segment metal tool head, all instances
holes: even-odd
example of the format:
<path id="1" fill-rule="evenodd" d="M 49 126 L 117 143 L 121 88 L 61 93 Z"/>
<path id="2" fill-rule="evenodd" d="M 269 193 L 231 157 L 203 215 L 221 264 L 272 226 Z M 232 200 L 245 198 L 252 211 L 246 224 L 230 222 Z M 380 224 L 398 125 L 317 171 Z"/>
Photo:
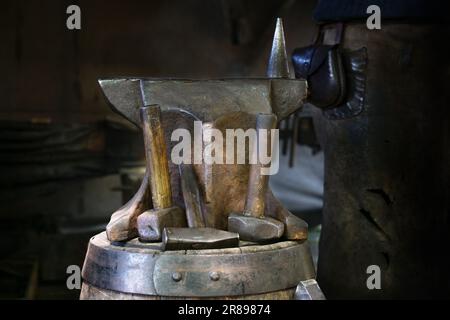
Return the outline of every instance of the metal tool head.
<path id="1" fill-rule="evenodd" d="M 181 186 L 182 191 L 184 200 L 186 216 L 188 227 L 195 228 L 201 228 L 206 226 L 205 221 L 202 210 L 202 198 L 197 179 L 193 166 L 190 164 L 180 164 L 179 167 Z"/>
<path id="2" fill-rule="evenodd" d="M 146 211 L 139 215 L 137 219 L 137 226 L 139 234 L 139 240 L 144 242 L 161 241 L 164 228 L 169 227 L 186 227 L 186 218 L 183 210 L 176 206 L 168 208 L 162 209 L 154 209 Z"/>
<path id="3" fill-rule="evenodd" d="M 274 240 L 279 238 L 283 235 L 284 231 L 284 224 L 278 220 L 268 217 L 262 217 L 260 218 L 249 215 L 247 215 L 236 213 L 231 213 L 228 218 L 228 229 L 229 231 L 238 233 L 241 239 L 247 241 L 251 241 L 258 242 Z"/>
<path id="4" fill-rule="evenodd" d="M 239 234 L 235 233 L 212 228 L 176 228 L 168 227 L 163 230 L 162 241 L 163 242 L 162 249 L 167 250 L 211 249 L 230 248 L 239 246 Z"/>

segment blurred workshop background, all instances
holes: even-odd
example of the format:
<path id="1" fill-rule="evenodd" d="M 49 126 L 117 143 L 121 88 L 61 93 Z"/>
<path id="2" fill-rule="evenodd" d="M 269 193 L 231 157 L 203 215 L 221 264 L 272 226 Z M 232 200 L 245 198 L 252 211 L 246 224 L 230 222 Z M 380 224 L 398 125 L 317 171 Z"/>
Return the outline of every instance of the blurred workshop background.
<path id="1" fill-rule="evenodd" d="M 268 1 L 228 0 L 205 1 L 201 0 L 129 0 L 77 0 L 5 0 L 0 11 L 0 36 L 3 42 L 0 52 L 0 197 L 0 298 L 37 299 L 78 299 L 79 291 L 66 288 L 66 268 L 70 265 L 82 265 L 89 238 L 104 229 L 112 213 L 133 195 L 140 183 L 144 170 L 143 144 L 140 131 L 110 110 L 97 83 L 99 77 L 132 76 L 194 78 L 264 77 L 276 18 L 283 17 L 289 55 L 295 47 L 311 44 L 316 27 L 312 17 L 315 0 L 272 0 Z M 271 178 L 271 185 L 276 195 L 288 208 L 308 221 L 312 230 L 311 240 L 316 259 L 321 216 L 323 181 L 323 155 L 319 146 L 320 134 L 314 124 L 315 111 L 307 105 L 303 112 L 283 124 L 281 167 L 279 174 Z M 76 3 L 81 9 L 81 30 L 67 30 L 66 25 L 66 7 Z"/>

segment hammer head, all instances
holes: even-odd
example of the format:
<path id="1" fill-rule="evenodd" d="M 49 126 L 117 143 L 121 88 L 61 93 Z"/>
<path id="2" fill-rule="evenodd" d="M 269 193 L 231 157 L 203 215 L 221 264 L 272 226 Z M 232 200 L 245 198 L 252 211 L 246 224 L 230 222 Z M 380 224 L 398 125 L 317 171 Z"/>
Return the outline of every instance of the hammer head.
<path id="1" fill-rule="evenodd" d="M 239 246 L 239 234 L 212 228 L 164 228 L 162 239 L 163 244 L 162 249 L 167 250 L 211 249 L 215 249 L 235 247 Z"/>
<path id="2" fill-rule="evenodd" d="M 231 213 L 228 218 L 228 229 L 229 231 L 238 233 L 241 239 L 241 240 L 248 241 L 256 242 L 274 240 L 279 238 L 283 235 L 284 231 L 284 224 L 278 220 L 268 217 L 260 217 L 262 218 L 241 214 L 235 213 Z"/>
<path id="3" fill-rule="evenodd" d="M 137 226 L 139 235 L 139 239 L 144 242 L 160 241 L 162 237 L 162 233 L 165 227 L 186 227 L 186 218 L 184 213 L 182 209 L 174 206 L 169 208 L 161 209 L 152 209 L 144 212 L 138 216 L 137 221 Z"/>

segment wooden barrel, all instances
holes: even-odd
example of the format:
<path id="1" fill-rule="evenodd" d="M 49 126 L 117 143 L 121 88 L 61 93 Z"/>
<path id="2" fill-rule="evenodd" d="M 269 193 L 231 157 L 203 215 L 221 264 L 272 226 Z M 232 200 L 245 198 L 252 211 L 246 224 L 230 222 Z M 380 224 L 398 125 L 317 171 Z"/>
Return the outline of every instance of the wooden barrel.
<path id="1" fill-rule="evenodd" d="M 147 244 L 141 243 L 135 239 L 125 243 L 110 243 L 104 232 L 93 237 L 90 241 L 82 272 L 83 282 L 80 299 L 118 299 L 122 300 L 133 299 L 155 300 L 162 299 L 292 299 L 297 285 L 300 281 L 315 278 L 315 273 L 307 242 L 282 241 L 274 244 L 256 245 L 242 243 L 239 248 L 200 250 L 162 251 L 158 243 Z"/>

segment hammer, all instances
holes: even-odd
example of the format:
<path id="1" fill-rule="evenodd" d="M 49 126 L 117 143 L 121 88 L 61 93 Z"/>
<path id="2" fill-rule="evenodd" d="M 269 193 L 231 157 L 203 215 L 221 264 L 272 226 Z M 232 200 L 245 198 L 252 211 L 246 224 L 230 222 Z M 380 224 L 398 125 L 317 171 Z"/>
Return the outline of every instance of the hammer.
<path id="1" fill-rule="evenodd" d="M 180 164 L 179 169 L 181 180 L 181 186 L 186 210 L 186 216 L 188 224 L 188 228 L 178 228 L 166 227 L 163 232 L 162 241 L 163 242 L 162 249 L 167 250 L 209 249 L 214 249 L 235 247 L 239 246 L 239 234 L 217 229 L 205 227 L 205 220 L 202 213 L 201 198 L 201 194 L 199 188 L 197 179 L 192 165 L 188 164 Z"/>
<path id="2" fill-rule="evenodd" d="M 256 242 L 273 240 L 281 237 L 284 232 L 284 223 L 264 215 L 265 205 L 265 200 L 269 176 L 261 174 L 261 169 L 268 166 L 261 163 L 257 155 L 257 164 L 251 164 L 249 175 L 249 179 L 247 195 L 243 214 L 235 213 L 231 213 L 228 218 L 228 231 L 237 232 L 242 240 Z M 256 121 L 257 138 L 255 140 L 255 145 L 252 151 L 259 153 L 260 143 L 268 143 L 267 149 L 270 156 L 272 142 L 270 138 L 271 129 L 274 129 L 276 125 L 276 116 L 273 114 L 261 114 L 257 114 Z M 267 139 L 261 139 L 261 134 L 265 134 L 260 129 L 265 129 L 267 133 Z"/>
<path id="3" fill-rule="evenodd" d="M 137 225 L 140 240 L 144 242 L 156 241 L 161 240 L 163 229 L 168 226 L 175 227 L 182 227 L 186 226 L 186 221 L 184 213 L 182 209 L 173 205 L 168 164 L 164 134 L 161 119 L 161 113 L 159 105 L 153 105 L 140 108 L 140 112 L 144 137 L 144 142 L 148 169 L 150 173 L 150 182 L 153 206 L 153 209 L 143 212 L 137 219 Z"/>

